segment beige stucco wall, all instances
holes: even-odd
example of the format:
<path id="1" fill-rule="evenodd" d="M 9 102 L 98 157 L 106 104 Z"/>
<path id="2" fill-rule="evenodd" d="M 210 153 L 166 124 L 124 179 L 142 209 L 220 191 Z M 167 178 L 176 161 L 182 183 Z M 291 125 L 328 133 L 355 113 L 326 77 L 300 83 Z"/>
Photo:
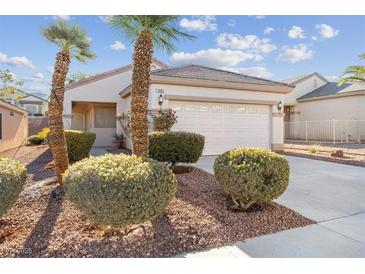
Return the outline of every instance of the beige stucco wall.
<path id="1" fill-rule="evenodd" d="M 326 84 L 328 82 L 326 82 L 321 78 L 316 75 L 313 75 L 313 76 L 296 84 L 295 83 L 295 87 L 292 91 L 285 95 L 283 100 L 285 105 L 289 105 L 293 106 L 297 104 L 297 103 L 296 99 L 301 97 L 310 92 Z"/>
<path id="2" fill-rule="evenodd" d="M 72 102 L 91 102 L 116 103 L 117 113 L 126 112 L 130 109 L 130 96 L 123 98 L 118 94 L 131 83 L 131 70 L 128 71 L 74 88 L 66 91 L 64 105 L 64 124 L 65 128 L 70 128 L 71 124 L 72 110 Z M 151 110 L 160 109 L 158 102 L 159 96 L 158 90 L 163 90 L 164 95 L 167 97 L 171 95 L 184 96 L 196 96 L 206 98 L 216 98 L 238 100 L 246 100 L 258 103 L 263 102 L 267 105 L 270 100 L 272 107 L 272 113 L 279 112 L 276 108 L 276 103 L 284 100 L 285 94 L 281 93 L 264 92 L 249 90 L 235 90 L 229 89 L 174 85 L 166 84 L 151 84 L 149 94 L 148 108 Z M 272 118 L 271 125 L 271 133 L 272 143 L 283 144 L 283 139 L 282 134 L 283 126 L 282 116 L 279 118 Z M 105 135 L 105 139 L 112 133 L 103 129 L 99 130 L 94 130 L 97 134 Z M 169 100 L 165 99 L 161 108 L 170 108 Z M 116 132 L 121 133 L 122 129 L 117 121 L 116 128 Z M 127 140 L 127 146 L 130 147 L 130 140 Z"/>
<path id="3" fill-rule="evenodd" d="M 296 116 L 298 121 L 313 120 L 329 120 L 333 119 L 350 120 L 365 120 L 365 96 L 358 95 L 360 96 L 349 96 L 329 99 L 317 100 L 313 101 L 299 102 L 295 109 L 296 112 L 300 112 Z"/>
<path id="4" fill-rule="evenodd" d="M 0 152 L 8 150 L 22 145 L 25 141 L 28 135 L 28 115 L 24 112 L 14 107 L 5 104 L 0 101 L 0 112 L 2 115 L 2 137 L 0 140 Z"/>

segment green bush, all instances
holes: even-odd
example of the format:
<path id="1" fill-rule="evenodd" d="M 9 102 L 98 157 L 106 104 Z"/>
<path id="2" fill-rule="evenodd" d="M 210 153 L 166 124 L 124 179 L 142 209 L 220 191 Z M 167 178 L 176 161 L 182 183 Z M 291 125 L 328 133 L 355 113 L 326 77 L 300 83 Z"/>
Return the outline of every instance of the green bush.
<path id="1" fill-rule="evenodd" d="M 246 209 L 253 204 L 259 204 L 268 202 L 280 196 L 287 188 L 289 180 L 289 168 L 288 161 L 283 157 L 273 152 L 265 150 L 253 148 L 238 148 L 226 152 L 216 159 L 214 165 L 214 171 L 216 179 L 225 192 L 230 195 L 233 199 L 241 208 Z"/>
<path id="2" fill-rule="evenodd" d="M 95 140 L 96 136 L 96 134 L 91 132 L 87 132 L 72 130 L 64 130 L 65 134 L 68 156 L 69 160 L 72 162 L 78 161 L 85 158 L 89 156 L 89 153 Z M 49 133 L 48 138 L 49 139 L 50 138 L 50 134 Z M 49 144 L 50 146 L 50 142 L 48 142 Z"/>
<path id="3" fill-rule="evenodd" d="M 2 217 L 6 212 L 13 204 L 22 190 L 26 180 L 26 169 L 24 165 L 17 161 L 11 159 L 5 158 L 0 158 L 0 217 Z"/>
<path id="4" fill-rule="evenodd" d="M 155 217 L 163 212 L 175 195 L 176 189 L 176 180 L 174 174 L 163 164 L 154 160 L 141 158 L 134 155 L 130 156 L 121 154 L 117 155 L 108 154 L 100 157 L 90 157 L 74 164 L 66 171 L 63 177 L 66 192 L 71 200 L 77 207 L 98 224 L 116 227 L 124 227 L 129 225 L 142 223 Z"/>
<path id="5" fill-rule="evenodd" d="M 187 132 L 154 132 L 149 134 L 149 154 L 150 158 L 173 165 L 177 163 L 194 163 L 198 161 L 202 154 L 203 149 L 205 140 L 204 136 L 199 134 Z"/>
<path id="6" fill-rule="evenodd" d="M 41 144 L 44 140 L 45 139 L 38 135 L 33 135 L 27 138 L 27 142 L 28 144 L 37 145 Z"/>

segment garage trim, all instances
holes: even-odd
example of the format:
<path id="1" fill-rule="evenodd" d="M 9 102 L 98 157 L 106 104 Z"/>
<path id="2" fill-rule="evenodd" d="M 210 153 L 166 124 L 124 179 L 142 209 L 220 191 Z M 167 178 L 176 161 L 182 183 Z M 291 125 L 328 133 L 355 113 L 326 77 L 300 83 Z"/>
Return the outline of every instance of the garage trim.
<path id="1" fill-rule="evenodd" d="M 165 98 L 169 100 L 186 101 L 199 102 L 220 103 L 227 103 L 246 104 L 267 105 L 275 105 L 276 103 L 275 101 L 263 100 L 259 100 L 239 99 L 224 98 L 214 97 L 202 97 L 194 96 L 174 95 L 165 95 Z"/>

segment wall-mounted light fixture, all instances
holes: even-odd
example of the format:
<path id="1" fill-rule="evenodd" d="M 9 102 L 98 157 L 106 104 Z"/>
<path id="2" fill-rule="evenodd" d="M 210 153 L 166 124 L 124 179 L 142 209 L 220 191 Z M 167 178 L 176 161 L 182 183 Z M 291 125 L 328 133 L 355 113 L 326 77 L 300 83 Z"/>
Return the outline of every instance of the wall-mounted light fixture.
<path id="1" fill-rule="evenodd" d="M 162 106 L 162 105 L 164 101 L 164 90 L 162 89 L 156 89 L 156 93 L 158 94 L 158 104 L 160 107 L 161 110 Z"/>
<path id="2" fill-rule="evenodd" d="M 158 99 L 158 103 L 160 107 L 162 106 L 164 99 L 164 98 L 163 94 L 160 94 Z"/>
<path id="3" fill-rule="evenodd" d="M 282 110 L 283 106 L 283 102 L 281 101 L 280 100 L 277 104 L 277 108 L 280 112 Z"/>

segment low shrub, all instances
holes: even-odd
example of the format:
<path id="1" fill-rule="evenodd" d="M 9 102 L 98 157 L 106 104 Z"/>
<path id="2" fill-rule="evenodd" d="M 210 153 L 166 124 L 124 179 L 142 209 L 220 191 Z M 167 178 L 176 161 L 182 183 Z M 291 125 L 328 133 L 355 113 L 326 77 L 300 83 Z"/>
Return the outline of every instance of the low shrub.
<path id="1" fill-rule="evenodd" d="M 44 140 L 44 138 L 43 138 L 38 135 L 33 135 L 27 138 L 27 143 L 33 145 L 37 145 L 41 144 Z"/>
<path id="2" fill-rule="evenodd" d="M 134 155 L 130 156 L 121 154 L 117 155 L 108 154 L 100 157 L 90 157 L 74 164 L 66 171 L 63 177 L 66 192 L 73 203 L 88 216 L 98 224 L 116 227 L 124 227 L 130 225 L 142 223 L 155 217 L 163 212 L 175 195 L 176 189 L 176 180 L 174 174 L 163 164 L 151 159 L 145 159 Z"/>
<path id="3" fill-rule="evenodd" d="M 173 166 L 177 163 L 194 163 L 198 161 L 202 154 L 204 146 L 205 139 L 203 135 L 187 132 L 154 132 L 149 134 L 149 157 L 158 161 L 167 163 Z"/>
<path id="4" fill-rule="evenodd" d="M 287 160 L 283 157 L 273 152 L 265 150 L 253 148 L 238 148 L 226 152 L 216 159 L 214 165 L 214 173 L 217 181 L 224 191 L 231 196 L 233 200 L 239 208 L 245 209 L 249 208 L 252 204 L 259 204 L 268 202 L 280 196 L 287 188 L 289 180 L 289 165 Z"/>
<path id="5" fill-rule="evenodd" d="M 49 128 L 47 127 L 45 128 L 44 128 L 36 134 L 38 135 L 38 136 L 44 139 L 47 139 L 49 132 Z"/>
<path id="6" fill-rule="evenodd" d="M 22 190 L 26 180 L 26 169 L 24 165 L 17 161 L 11 159 L 5 158 L 0 158 L 0 219 L 13 204 Z"/>
<path id="7" fill-rule="evenodd" d="M 68 155 L 69 160 L 72 162 L 78 161 L 85 158 L 89 156 L 89 153 L 95 140 L 96 136 L 96 134 L 91 132 L 87 132 L 72 130 L 67 130 L 63 131 L 65 132 L 66 143 Z M 48 139 L 50 138 L 50 134 L 48 134 Z M 50 146 L 50 142 L 48 142 L 49 144 Z"/>
<path id="8" fill-rule="evenodd" d="M 314 154 L 317 153 L 318 149 L 318 147 L 316 146 L 312 146 L 308 148 L 309 152 Z"/>

